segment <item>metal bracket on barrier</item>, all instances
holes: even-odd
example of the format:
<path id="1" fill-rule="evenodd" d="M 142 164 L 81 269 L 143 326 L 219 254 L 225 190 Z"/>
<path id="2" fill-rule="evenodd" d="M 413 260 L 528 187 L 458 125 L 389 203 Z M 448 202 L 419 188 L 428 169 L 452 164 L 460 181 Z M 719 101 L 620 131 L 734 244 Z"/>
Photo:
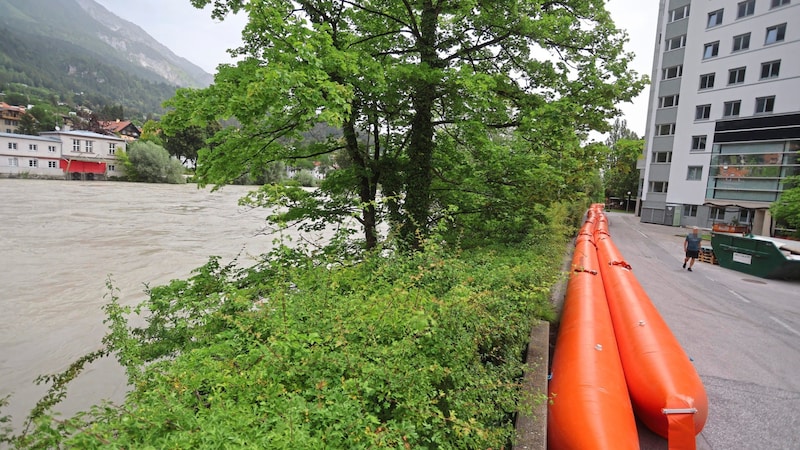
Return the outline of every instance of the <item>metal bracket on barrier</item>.
<path id="1" fill-rule="evenodd" d="M 624 261 L 610 261 L 608 264 L 612 266 L 616 265 L 620 266 L 629 270 L 632 270 L 632 268 L 628 263 L 623 260 Z"/>
<path id="2" fill-rule="evenodd" d="M 663 408 L 662 413 L 666 415 L 673 414 L 693 414 L 697 413 L 697 409 L 695 408 Z"/>

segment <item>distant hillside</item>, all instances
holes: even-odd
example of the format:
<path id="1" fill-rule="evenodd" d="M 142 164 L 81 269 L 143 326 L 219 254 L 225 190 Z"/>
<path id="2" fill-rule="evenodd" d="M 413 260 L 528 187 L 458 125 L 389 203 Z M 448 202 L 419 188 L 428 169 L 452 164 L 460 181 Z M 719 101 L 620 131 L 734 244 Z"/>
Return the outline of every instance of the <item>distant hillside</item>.
<path id="1" fill-rule="evenodd" d="M 58 98 L 70 100 L 77 93 L 76 102 L 94 105 L 121 104 L 129 111 L 140 113 L 160 113 L 162 101 L 172 96 L 177 87 L 205 87 L 212 81 L 212 76 L 187 60 L 176 55 L 137 26 L 114 15 L 93 0 L 0 0 L 0 88 L 11 83 L 18 83 L 53 92 Z"/>

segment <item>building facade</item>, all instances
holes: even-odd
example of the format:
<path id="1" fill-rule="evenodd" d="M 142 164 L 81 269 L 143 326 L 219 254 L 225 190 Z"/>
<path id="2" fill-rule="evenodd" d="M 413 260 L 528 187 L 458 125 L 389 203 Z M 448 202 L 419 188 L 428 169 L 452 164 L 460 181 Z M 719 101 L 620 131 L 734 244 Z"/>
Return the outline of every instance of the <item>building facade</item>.
<path id="1" fill-rule="evenodd" d="M 116 152 L 125 150 L 125 140 L 115 136 L 109 136 L 86 131 L 64 131 L 41 132 L 39 136 L 34 136 L 11 133 L 0 133 L 0 177 L 11 177 L 50 178 L 77 180 L 102 180 L 124 176 L 122 165 L 116 160 Z"/>
<path id="2" fill-rule="evenodd" d="M 62 144 L 59 139 L 52 137 L 31 136 L 12 133 L 0 132 L 0 177 L 63 178 L 63 172 L 60 168 L 60 163 L 62 148 Z"/>
<path id="3" fill-rule="evenodd" d="M 768 212 L 769 205 L 780 197 L 785 177 L 800 173 L 800 58 L 794 56 L 800 52 L 800 0 L 660 0 L 644 152 L 637 209 L 642 222 L 679 226 L 711 227 L 720 223 L 745 226 L 755 234 L 772 235 L 776 226 Z"/>
<path id="4" fill-rule="evenodd" d="M 23 115 L 26 113 L 26 107 L 10 105 L 4 102 L 0 102 L 0 132 L 9 133 L 16 133 Z"/>

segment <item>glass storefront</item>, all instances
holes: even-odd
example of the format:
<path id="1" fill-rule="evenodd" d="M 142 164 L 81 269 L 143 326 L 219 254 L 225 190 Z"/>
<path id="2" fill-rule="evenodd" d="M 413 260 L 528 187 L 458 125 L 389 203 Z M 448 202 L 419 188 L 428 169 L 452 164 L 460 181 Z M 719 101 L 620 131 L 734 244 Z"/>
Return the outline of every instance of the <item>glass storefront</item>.
<path id="1" fill-rule="evenodd" d="M 759 142 L 714 144 L 712 152 L 706 196 L 709 199 L 755 201 L 774 202 L 783 188 L 782 180 L 786 177 L 800 174 L 800 141 L 793 140 L 780 142 Z"/>

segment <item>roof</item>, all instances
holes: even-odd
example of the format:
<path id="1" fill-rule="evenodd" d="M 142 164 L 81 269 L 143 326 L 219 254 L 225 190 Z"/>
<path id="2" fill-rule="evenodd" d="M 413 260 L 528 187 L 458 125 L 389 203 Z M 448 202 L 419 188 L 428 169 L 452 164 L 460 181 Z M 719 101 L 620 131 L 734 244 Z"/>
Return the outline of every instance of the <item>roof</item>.
<path id="1" fill-rule="evenodd" d="M 719 207 L 738 207 L 744 209 L 769 209 L 770 202 L 747 201 L 741 200 L 708 199 L 707 198 L 703 204 L 704 206 Z"/>
<path id="2" fill-rule="evenodd" d="M 25 139 L 42 141 L 55 142 L 62 142 L 57 137 L 45 136 L 28 135 L 16 133 L 10 133 L 0 132 L 0 137 L 6 138 Z"/>
<path id="3" fill-rule="evenodd" d="M 0 102 L 0 109 L 9 110 L 15 110 L 24 113 L 26 110 L 26 108 L 21 106 L 15 106 L 8 104 L 4 102 Z"/>
<path id="4" fill-rule="evenodd" d="M 99 139 L 103 139 L 121 141 L 125 141 L 117 136 L 106 135 L 84 130 L 77 130 L 65 131 L 61 131 L 55 131 L 41 132 L 40 135 L 55 135 L 59 136 L 62 135 L 80 137 L 87 137 Z"/>
<path id="5" fill-rule="evenodd" d="M 130 126 L 137 127 L 129 120 L 117 120 L 115 121 L 99 121 L 100 125 L 104 128 L 108 130 L 116 133 L 120 132 L 127 127 Z"/>

